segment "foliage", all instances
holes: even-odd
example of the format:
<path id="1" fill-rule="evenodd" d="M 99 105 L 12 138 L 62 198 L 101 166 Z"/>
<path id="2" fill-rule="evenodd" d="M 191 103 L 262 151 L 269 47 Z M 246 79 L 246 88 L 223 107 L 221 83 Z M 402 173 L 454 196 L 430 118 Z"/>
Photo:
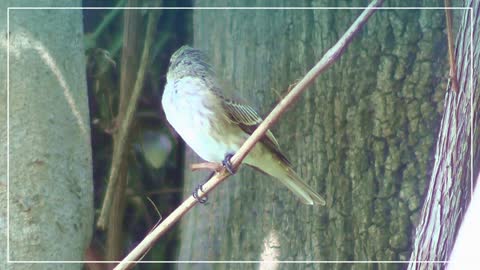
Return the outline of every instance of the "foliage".
<path id="1" fill-rule="evenodd" d="M 170 56 L 173 51 L 184 43 L 188 43 L 190 30 L 191 10 L 150 10 L 144 9 L 141 24 L 144 29 L 148 12 L 161 12 L 149 68 L 145 78 L 145 85 L 138 106 L 131 143 L 128 149 L 128 183 L 126 191 L 126 203 L 123 227 L 124 235 L 122 250 L 124 254 L 134 247 L 155 225 L 161 216 L 166 216 L 178 205 L 181 199 L 182 183 L 178 180 L 182 179 L 182 147 L 178 140 L 169 129 L 160 105 L 161 97 Z M 116 119 L 118 112 L 123 33 L 123 9 L 107 9 L 91 10 L 85 9 L 84 14 L 85 40 L 87 63 L 87 74 L 92 131 L 92 142 L 96 209 L 100 209 L 106 187 L 113 146 L 112 135 L 118 126 Z M 143 260 L 175 260 L 177 233 L 173 231 L 150 252 Z M 106 233 L 97 229 L 88 254 L 92 254 L 93 260 L 102 260 L 105 249 Z M 125 1 L 103 1 L 83 0 L 83 7 L 103 6 L 125 6 Z M 167 1 L 168 6 L 190 5 L 188 1 Z M 159 6 L 159 2 L 137 2 L 142 5 Z M 153 265 L 143 264 L 138 266 L 139 269 L 152 269 Z"/>

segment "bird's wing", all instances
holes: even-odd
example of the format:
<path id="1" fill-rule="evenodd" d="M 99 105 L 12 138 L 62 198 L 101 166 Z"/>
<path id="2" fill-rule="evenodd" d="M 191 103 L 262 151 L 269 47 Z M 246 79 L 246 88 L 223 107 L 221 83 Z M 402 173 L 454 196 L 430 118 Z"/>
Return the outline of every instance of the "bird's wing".
<path id="1" fill-rule="evenodd" d="M 240 128 L 246 133 L 251 135 L 263 120 L 253 108 L 230 99 L 222 98 L 222 105 L 226 112 L 229 119 L 233 122 L 239 125 Z M 281 153 L 278 143 L 272 132 L 269 129 L 261 140 L 267 148 L 268 148 L 274 153 L 282 160 L 288 164 L 290 163 L 283 153 Z"/>

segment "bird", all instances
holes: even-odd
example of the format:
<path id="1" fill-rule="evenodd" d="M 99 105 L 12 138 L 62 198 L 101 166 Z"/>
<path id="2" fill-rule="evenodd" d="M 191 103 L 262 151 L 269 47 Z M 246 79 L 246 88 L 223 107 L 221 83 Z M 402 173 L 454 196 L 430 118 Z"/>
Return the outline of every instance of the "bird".
<path id="1" fill-rule="evenodd" d="M 218 163 L 229 164 L 229 158 L 240 148 L 243 143 L 254 131 L 263 120 L 252 107 L 232 96 L 226 96 L 225 89 L 211 64 L 207 55 L 201 50 L 184 45 L 172 54 L 166 78 L 167 78 L 161 102 L 167 121 L 193 151 L 205 161 Z M 291 163 L 281 151 L 278 143 L 272 132 L 268 130 L 262 138 L 245 158 L 242 162 L 277 179 L 298 197 L 303 204 L 326 206 L 326 200 L 312 188 L 304 182 L 294 170 Z"/>

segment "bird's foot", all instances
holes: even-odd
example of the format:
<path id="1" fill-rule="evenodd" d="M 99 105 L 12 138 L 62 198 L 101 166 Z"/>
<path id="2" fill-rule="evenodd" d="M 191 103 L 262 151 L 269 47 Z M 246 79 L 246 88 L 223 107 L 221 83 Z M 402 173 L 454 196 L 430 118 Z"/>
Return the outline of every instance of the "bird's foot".
<path id="1" fill-rule="evenodd" d="M 233 156 L 233 154 L 229 153 L 231 154 L 226 154 L 224 160 L 222 162 L 223 167 L 232 175 L 233 175 L 237 172 L 236 171 L 233 166 L 230 160 Z"/>
<path id="2" fill-rule="evenodd" d="M 200 204 L 205 204 L 208 200 L 208 196 L 206 195 L 203 197 L 199 197 L 198 191 L 200 190 L 203 194 L 204 190 L 203 189 L 203 184 L 201 184 L 197 186 L 193 192 L 192 195 Z"/>

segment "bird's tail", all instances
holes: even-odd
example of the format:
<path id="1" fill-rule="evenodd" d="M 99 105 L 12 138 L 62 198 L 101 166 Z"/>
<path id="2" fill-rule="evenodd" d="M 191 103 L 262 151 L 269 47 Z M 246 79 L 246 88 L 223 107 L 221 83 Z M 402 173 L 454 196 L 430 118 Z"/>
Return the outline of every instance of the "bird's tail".
<path id="1" fill-rule="evenodd" d="M 321 196 L 305 183 L 291 167 L 291 166 L 284 161 L 279 159 L 272 153 L 271 155 L 264 155 L 262 159 L 248 160 L 248 155 L 245 162 L 249 165 L 255 167 L 260 170 L 276 178 L 281 182 L 300 199 L 302 203 L 311 205 L 315 204 L 325 206 L 326 202 L 322 196 Z"/>
<path id="2" fill-rule="evenodd" d="M 324 206 L 326 205 L 324 198 L 317 193 L 300 178 L 292 168 L 287 167 L 283 169 L 287 172 L 281 173 L 277 173 L 277 175 L 272 175 L 282 182 L 285 186 L 301 199 L 302 203 L 309 204 L 311 205 L 316 204 Z"/>

